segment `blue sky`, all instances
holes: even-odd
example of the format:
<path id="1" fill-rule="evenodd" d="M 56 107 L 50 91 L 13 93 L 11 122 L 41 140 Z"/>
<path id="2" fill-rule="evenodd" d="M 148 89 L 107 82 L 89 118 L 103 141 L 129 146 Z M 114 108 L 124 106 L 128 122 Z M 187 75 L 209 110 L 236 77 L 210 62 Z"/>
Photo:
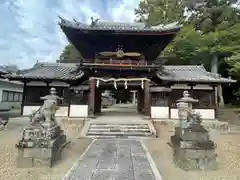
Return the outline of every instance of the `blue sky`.
<path id="1" fill-rule="evenodd" d="M 10 65 L 15 64 L 20 68 L 29 68 L 38 61 L 45 61 L 54 62 L 59 56 L 64 47 L 68 43 L 65 36 L 58 26 L 58 15 L 64 18 L 70 19 L 74 18 L 79 21 L 90 23 L 90 16 L 98 17 L 102 20 L 121 21 L 127 22 L 135 20 L 134 10 L 139 4 L 140 0 L 0 0 L 0 20 L 1 24 L 0 33 L 0 65 Z"/>

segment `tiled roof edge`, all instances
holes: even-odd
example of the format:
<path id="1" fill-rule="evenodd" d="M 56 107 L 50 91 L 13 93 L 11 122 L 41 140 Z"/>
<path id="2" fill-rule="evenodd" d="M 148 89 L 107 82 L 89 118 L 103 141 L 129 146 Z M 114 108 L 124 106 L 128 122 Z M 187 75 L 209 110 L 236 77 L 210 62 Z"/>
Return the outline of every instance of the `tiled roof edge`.
<path id="1" fill-rule="evenodd" d="M 99 25 L 97 21 L 95 25 L 87 24 L 82 23 L 75 20 L 73 21 L 68 20 L 61 17 L 58 18 L 60 18 L 60 22 L 58 23 L 60 26 L 69 27 L 77 29 L 82 29 L 103 30 L 114 30 L 114 26 L 110 27 L 112 26 L 107 27 L 109 26 L 104 27 L 101 23 L 100 21 Z M 164 25 L 160 25 L 149 27 L 145 26 L 143 29 L 141 26 L 141 28 L 137 26 L 130 26 L 128 27 L 130 28 L 125 30 L 132 30 L 130 29 L 131 27 L 134 32 L 134 30 L 141 31 L 148 31 L 157 32 L 173 30 L 180 30 L 181 26 L 182 25 L 178 24 L 175 22 L 176 23 L 171 23 Z M 124 30 L 124 28 L 116 28 L 119 30 Z M 127 23 L 130 25 L 132 23 Z M 132 25 L 134 25 L 134 23 L 133 22 Z M 123 24 L 125 23 L 123 22 L 122 22 Z M 121 23 L 120 21 L 119 24 Z"/>

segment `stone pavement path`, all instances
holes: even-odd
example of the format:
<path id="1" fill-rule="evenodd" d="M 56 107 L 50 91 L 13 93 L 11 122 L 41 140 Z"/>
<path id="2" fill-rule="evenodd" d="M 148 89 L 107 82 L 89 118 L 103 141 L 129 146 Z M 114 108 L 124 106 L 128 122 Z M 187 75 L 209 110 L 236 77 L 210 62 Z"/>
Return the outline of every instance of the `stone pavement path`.
<path id="1" fill-rule="evenodd" d="M 158 173 L 149 161 L 149 157 L 146 153 L 145 149 L 142 145 L 140 141 L 136 140 L 115 140 L 99 139 L 93 141 L 93 142 L 78 161 L 66 175 L 62 180 L 162 180 Z"/>

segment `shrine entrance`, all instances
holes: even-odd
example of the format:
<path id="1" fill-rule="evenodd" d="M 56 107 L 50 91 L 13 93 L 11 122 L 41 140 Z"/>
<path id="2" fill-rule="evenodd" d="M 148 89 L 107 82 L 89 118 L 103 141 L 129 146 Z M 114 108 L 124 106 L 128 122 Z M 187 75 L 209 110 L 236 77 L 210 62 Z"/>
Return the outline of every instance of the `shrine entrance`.
<path id="1" fill-rule="evenodd" d="M 90 78 L 89 109 L 89 114 L 92 116 L 102 116 L 100 115 L 107 116 L 134 116 L 141 115 L 150 116 L 150 104 L 151 106 L 149 87 L 151 81 L 146 78 L 120 78 L 116 79 L 112 78 L 106 79 L 94 77 Z"/>

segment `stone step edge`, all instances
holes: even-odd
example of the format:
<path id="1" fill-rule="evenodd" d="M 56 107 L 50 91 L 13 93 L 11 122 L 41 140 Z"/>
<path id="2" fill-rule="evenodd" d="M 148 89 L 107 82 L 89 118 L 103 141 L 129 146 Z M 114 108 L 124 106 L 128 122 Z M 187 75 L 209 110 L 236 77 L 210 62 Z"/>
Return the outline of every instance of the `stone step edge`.
<path id="1" fill-rule="evenodd" d="M 136 131 L 140 130 L 141 131 L 148 131 L 151 129 L 147 128 L 95 128 L 89 127 L 89 130 L 97 130 L 95 131 L 104 130 L 104 131 L 107 130 L 105 131 L 116 130 L 123 130 Z"/>
<path id="2" fill-rule="evenodd" d="M 135 128 L 142 127 L 148 127 L 148 125 L 124 125 L 114 124 L 116 125 L 112 124 L 104 125 L 100 125 L 90 124 L 90 127 L 137 127 Z"/>
<path id="3" fill-rule="evenodd" d="M 95 130 L 89 129 L 88 132 L 111 132 L 115 133 L 122 132 L 136 132 L 140 133 L 145 132 L 150 132 L 149 128 L 148 130 L 123 130 L 119 131 L 105 130 Z"/>
<path id="4" fill-rule="evenodd" d="M 80 137 L 82 136 L 77 137 L 77 139 L 87 138 L 100 139 L 128 139 L 128 140 L 132 139 L 136 140 L 134 139 L 161 139 L 153 136 L 146 136 L 148 137 L 144 136 L 131 136 L 125 137 L 127 136 L 122 137 L 116 136 L 98 136 L 90 135 L 88 136 Z"/>
<path id="5" fill-rule="evenodd" d="M 127 125 L 131 126 L 132 124 L 132 126 L 139 125 L 148 125 L 148 123 L 131 123 L 133 122 L 129 123 L 115 123 L 111 122 L 101 123 L 90 122 L 90 124 L 99 125 Z"/>
<path id="6" fill-rule="evenodd" d="M 141 133 L 135 132 L 87 132 L 87 135 L 93 134 L 94 136 L 94 134 L 105 135 L 144 135 L 145 136 L 152 135 L 152 133 L 148 132 L 150 133 L 146 133 L 140 132 Z"/>
<path id="7" fill-rule="evenodd" d="M 94 123 L 92 122 L 86 122 L 80 133 L 80 137 L 88 137 L 88 135 L 87 135 L 89 128 L 90 130 L 90 125 Z M 156 131 L 153 125 L 154 124 L 147 122 L 149 123 L 144 123 L 144 126 L 145 125 L 148 126 L 148 127 L 150 131 L 151 136 L 155 137 L 156 139 Z M 115 125 L 119 125 L 120 124 L 116 124 L 112 123 Z M 140 123 L 138 124 L 142 125 L 143 125 L 143 124 L 142 124 Z M 114 133 L 116 133 L 115 131 Z M 101 136 L 103 136 L 102 134 Z M 126 135 L 126 132 L 125 133 Z"/>

